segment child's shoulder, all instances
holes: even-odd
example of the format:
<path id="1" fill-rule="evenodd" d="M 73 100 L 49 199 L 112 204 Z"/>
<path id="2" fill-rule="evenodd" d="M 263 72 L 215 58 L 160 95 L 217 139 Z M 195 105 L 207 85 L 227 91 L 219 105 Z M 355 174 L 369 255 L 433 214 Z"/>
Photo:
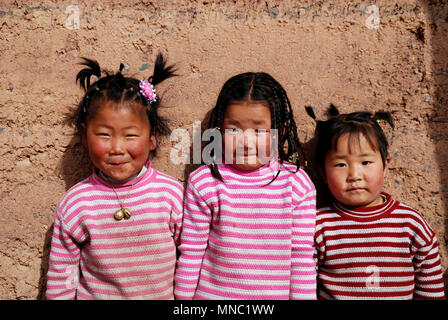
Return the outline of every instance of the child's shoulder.
<path id="1" fill-rule="evenodd" d="M 179 199 L 183 197 L 184 190 L 184 186 L 180 181 L 173 177 L 163 172 L 154 169 L 153 177 L 150 181 L 149 188 L 152 190 L 164 195 L 165 196 L 172 199 Z"/>
<path id="2" fill-rule="evenodd" d="M 163 183 L 171 185 L 176 188 L 183 189 L 183 186 L 181 182 L 177 179 L 165 173 L 153 168 L 154 172 L 154 179 L 159 183 Z"/>
<path id="3" fill-rule="evenodd" d="M 334 209 L 331 205 L 324 205 L 322 206 L 318 206 L 316 209 L 316 219 L 322 220 L 326 218 L 329 218 L 337 216 L 337 214 Z"/>
<path id="4" fill-rule="evenodd" d="M 408 205 L 397 201 L 399 203 L 395 208 L 393 218 L 398 219 L 406 228 L 411 235 L 416 245 L 425 246 L 431 243 L 437 239 L 436 234 L 434 230 L 430 224 L 420 212 Z"/>
<path id="5" fill-rule="evenodd" d="M 287 174 L 299 183 L 299 184 L 308 189 L 315 189 L 315 188 L 314 184 L 309 176 L 302 166 L 298 168 L 297 167 L 297 166 L 289 162 L 284 162 L 282 168 L 282 172 L 283 172 Z"/>
<path id="6" fill-rule="evenodd" d="M 201 166 L 194 170 L 189 174 L 188 180 L 193 183 L 197 182 L 198 180 L 209 179 L 207 178 L 214 179 L 211 172 L 209 165 L 201 165 Z"/>
<path id="7" fill-rule="evenodd" d="M 394 221 L 394 225 L 400 225 L 405 227 L 413 233 L 418 233 L 425 237 L 431 237 L 434 235 L 434 231 L 421 213 L 412 207 L 396 200 L 390 199 L 393 204 L 390 209 L 390 214 L 387 218 Z M 316 213 L 316 219 L 318 224 L 320 223 L 338 221 L 339 212 L 333 205 L 326 205 L 317 208 Z"/>
<path id="8" fill-rule="evenodd" d="M 400 216 L 404 219 L 408 220 L 413 223 L 421 225 L 425 228 L 428 229 L 432 230 L 432 229 L 429 224 L 421 213 L 412 207 L 406 204 L 397 201 L 397 205 L 394 210 L 395 214 L 399 215 Z"/>
<path id="9" fill-rule="evenodd" d="M 90 176 L 77 183 L 66 191 L 65 193 L 59 201 L 57 207 L 60 212 L 64 211 L 69 205 L 80 200 L 85 194 L 91 192 L 94 187 L 92 181 L 92 174 Z"/>

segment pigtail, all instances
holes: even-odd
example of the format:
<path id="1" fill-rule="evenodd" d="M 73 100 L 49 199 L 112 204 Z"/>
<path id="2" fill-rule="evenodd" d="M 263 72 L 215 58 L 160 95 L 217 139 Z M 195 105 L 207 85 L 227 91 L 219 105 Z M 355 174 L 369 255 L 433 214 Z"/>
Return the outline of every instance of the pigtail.
<path id="1" fill-rule="evenodd" d="M 158 53 L 154 66 L 153 75 L 146 80 L 140 81 L 139 88 L 140 86 L 139 95 L 140 99 L 143 105 L 146 106 L 147 113 L 153 132 L 158 135 L 168 135 L 171 131 L 168 125 L 168 121 L 159 115 L 157 111 L 161 103 L 161 98 L 155 94 L 154 86 L 171 77 L 176 76 L 175 72 L 174 65 L 166 66 L 167 62 L 161 53 Z"/>
<path id="2" fill-rule="evenodd" d="M 318 120 L 313 107 L 309 106 L 305 106 L 305 109 L 307 113 L 316 123 L 315 133 L 318 135 L 324 131 L 325 127 L 326 121 Z M 330 106 L 327 112 L 330 116 L 335 116 L 339 114 L 339 113 L 336 107 L 332 104 L 330 104 Z"/>
<path id="3" fill-rule="evenodd" d="M 371 119 L 375 120 L 378 123 L 382 120 L 386 121 L 393 129 L 394 127 L 394 125 L 391 113 L 384 111 L 379 111 L 377 112 L 376 112 L 371 115 Z"/>
<path id="4" fill-rule="evenodd" d="M 340 114 L 337 108 L 334 104 L 330 103 L 330 105 L 327 111 L 327 113 L 330 117 L 334 117 L 339 115 Z M 317 122 L 321 121 L 319 119 L 318 121 L 313 107 L 309 106 L 305 106 L 305 109 L 308 115 Z"/>
<path id="5" fill-rule="evenodd" d="M 119 73 L 122 73 L 123 68 L 124 70 L 124 65 L 125 64 L 121 63 L 120 62 Z"/>
<path id="6" fill-rule="evenodd" d="M 305 106 L 305 109 L 307 113 L 310 117 L 316 121 L 316 117 L 313 107 L 309 106 Z"/>
<path id="7" fill-rule="evenodd" d="M 86 58 L 82 58 L 84 61 L 79 64 L 83 65 L 88 67 L 86 68 L 85 68 L 78 72 L 77 76 L 76 77 L 76 82 L 79 82 L 79 85 L 83 88 L 86 93 L 89 88 L 91 82 L 91 78 L 93 75 L 100 79 L 101 75 L 101 69 L 98 62 L 95 60 L 90 59 Z"/>
<path id="8" fill-rule="evenodd" d="M 327 111 L 330 116 L 331 117 L 332 117 L 336 116 L 340 114 L 338 110 L 334 104 L 330 103 L 330 106 L 328 110 Z"/>
<path id="9" fill-rule="evenodd" d="M 177 76 L 175 73 L 176 69 L 174 69 L 174 65 L 166 66 L 167 61 L 165 59 L 161 53 L 158 53 L 156 59 L 154 68 L 153 75 L 148 78 L 148 81 L 154 85 L 154 86 L 171 77 L 176 76 Z"/>
<path id="10" fill-rule="evenodd" d="M 124 64 L 122 63 L 120 63 L 119 70 L 115 75 L 117 80 L 118 80 L 119 84 L 124 88 L 125 88 L 127 84 L 126 83 L 125 77 L 123 76 L 122 71 L 124 68 Z"/>

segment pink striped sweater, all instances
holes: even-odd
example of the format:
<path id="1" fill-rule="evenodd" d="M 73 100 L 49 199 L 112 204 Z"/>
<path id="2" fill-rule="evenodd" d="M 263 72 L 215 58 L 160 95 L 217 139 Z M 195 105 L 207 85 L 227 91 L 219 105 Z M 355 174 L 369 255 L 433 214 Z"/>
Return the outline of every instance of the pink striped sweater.
<path id="1" fill-rule="evenodd" d="M 393 199 L 387 194 L 383 194 L 386 200 L 383 204 L 374 207 L 351 209 L 337 203 L 330 207 L 324 208 L 318 210 L 315 235 L 318 263 L 318 283 L 320 299 L 444 299 L 444 286 L 437 239 L 433 230 L 420 214 L 411 208 Z"/>
<path id="2" fill-rule="evenodd" d="M 315 188 L 307 174 L 301 169 L 296 172 L 296 167 L 291 164 L 284 164 L 277 179 L 267 186 L 277 172 L 279 165 L 278 160 L 272 159 L 270 163 L 252 172 L 240 172 L 227 165 L 221 165 L 220 170 L 224 183 L 214 178 L 208 166 L 202 166 L 190 175 L 184 203 L 184 218 L 179 249 L 180 253 L 175 276 L 175 299 L 316 299 L 316 272 L 313 257 L 313 238 L 315 226 Z"/>
<path id="3" fill-rule="evenodd" d="M 146 172 L 135 179 L 114 187 L 120 198 L 132 213 L 131 219 L 118 221 L 114 220 L 114 212 L 120 208 L 119 203 L 110 183 L 103 180 L 95 173 L 69 190 L 58 203 L 53 235 L 47 278 L 47 298 L 52 299 L 173 299 L 173 281 L 176 257 L 176 242 L 181 231 L 183 187 L 177 180 L 152 168 L 148 161 Z"/>

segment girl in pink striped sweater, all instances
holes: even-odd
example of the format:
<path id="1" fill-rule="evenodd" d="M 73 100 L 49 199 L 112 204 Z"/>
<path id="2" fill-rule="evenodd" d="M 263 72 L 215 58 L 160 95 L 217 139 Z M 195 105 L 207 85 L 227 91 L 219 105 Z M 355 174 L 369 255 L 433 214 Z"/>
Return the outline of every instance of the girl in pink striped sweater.
<path id="1" fill-rule="evenodd" d="M 159 54 L 156 61 L 153 75 L 147 80 L 139 81 L 122 75 L 123 63 L 116 74 L 103 73 L 96 61 L 85 59 L 83 65 L 88 66 L 77 74 L 77 79 L 86 92 L 77 109 L 75 117 L 77 128 L 94 168 L 92 175 L 72 187 L 58 203 L 50 255 L 46 296 L 50 299 L 173 299 L 173 283 L 176 255 L 176 245 L 181 227 L 183 187 L 177 180 L 152 168 L 149 159 L 150 153 L 156 151 L 156 136 L 170 132 L 164 120 L 157 114 L 161 99 L 155 95 L 154 86 L 173 75 L 173 66 L 167 66 L 163 56 Z M 90 85 L 92 74 L 99 79 Z"/>
<path id="2" fill-rule="evenodd" d="M 300 166 L 297 154 L 301 150 L 291 106 L 285 91 L 278 82 L 266 73 L 244 73 L 231 78 L 224 84 L 210 118 L 209 128 L 216 130 L 215 140 L 223 138 L 224 157 L 220 156 L 220 147 L 213 151 L 212 162 L 199 168 L 190 175 L 184 202 L 184 216 L 175 281 L 175 298 L 180 299 L 316 299 L 316 272 L 313 257 L 313 239 L 315 224 L 315 188 L 309 177 Z"/>
<path id="3" fill-rule="evenodd" d="M 388 112 L 356 112 L 348 114 L 340 114 L 335 107 L 331 106 L 329 112 L 332 116 L 328 121 L 317 121 L 317 157 L 320 170 L 334 199 L 333 203 L 318 210 L 315 236 L 318 264 L 318 286 L 320 299 L 444 299 L 444 285 L 436 235 L 430 226 L 418 212 L 406 205 L 399 202 L 383 191 L 383 180 L 390 162 L 387 140 L 379 123 L 385 122 L 393 126 L 392 118 Z M 315 118 L 312 108 L 307 107 L 308 113 Z"/>

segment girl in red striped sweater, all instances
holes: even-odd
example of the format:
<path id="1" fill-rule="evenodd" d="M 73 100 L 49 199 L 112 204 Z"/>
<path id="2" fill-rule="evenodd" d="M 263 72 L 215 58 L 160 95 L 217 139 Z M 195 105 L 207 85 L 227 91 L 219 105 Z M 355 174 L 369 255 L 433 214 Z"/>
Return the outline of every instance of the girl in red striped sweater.
<path id="1" fill-rule="evenodd" d="M 91 175 L 71 188 L 58 203 L 50 255 L 46 296 L 50 299 L 173 299 L 173 281 L 176 257 L 176 243 L 181 228 L 183 187 L 177 180 L 150 167 L 149 154 L 155 150 L 157 136 L 170 132 L 157 111 L 161 100 L 155 94 L 154 86 L 173 75 L 172 65 L 167 67 L 162 55 L 158 55 L 152 77 L 142 81 L 122 75 L 123 63 L 116 74 L 102 72 L 97 62 L 86 58 L 83 64 L 87 67 L 78 73 L 77 78 L 86 92 L 77 109 L 74 117 L 78 131 L 87 150 L 94 169 Z M 91 76 L 99 78 L 90 85 Z"/>
<path id="2" fill-rule="evenodd" d="M 388 194 L 382 191 L 383 181 L 390 162 L 387 140 L 379 124 L 381 120 L 393 126 L 392 118 L 388 112 L 356 112 L 348 114 L 340 114 L 332 105 L 329 110 L 331 117 L 326 121 L 317 121 L 316 131 L 317 139 L 317 157 L 319 169 L 334 199 L 332 204 L 319 209 L 317 215 L 315 241 L 318 269 L 318 293 L 320 299 L 444 299 L 444 287 L 437 240 L 434 231 L 419 213 L 410 207 L 395 200 Z M 307 106 L 308 113 L 315 119 L 314 111 Z"/>

